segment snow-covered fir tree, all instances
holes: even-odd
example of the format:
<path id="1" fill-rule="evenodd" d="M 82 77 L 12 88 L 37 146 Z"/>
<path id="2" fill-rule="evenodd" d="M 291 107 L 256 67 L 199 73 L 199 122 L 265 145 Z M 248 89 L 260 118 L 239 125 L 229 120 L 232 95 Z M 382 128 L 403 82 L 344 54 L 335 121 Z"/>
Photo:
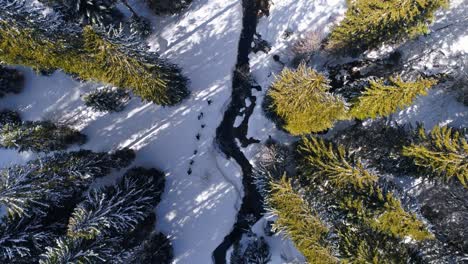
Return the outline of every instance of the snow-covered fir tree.
<path id="1" fill-rule="evenodd" d="M 181 12 L 191 4 L 192 0 L 146 0 L 148 3 L 150 7 L 156 14 L 161 15 L 169 15 L 179 13 Z"/>
<path id="2" fill-rule="evenodd" d="M 49 228 L 43 226 L 40 220 L 36 218 L 30 218 L 26 217 L 16 218 L 15 219 L 4 217 L 0 225 L 0 263 L 37 263 L 38 257 L 41 251 L 52 241 L 53 241 L 54 235 L 53 231 Z"/>
<path id="3" fill-rule="evenodd" d="M 122 111 L 130 99 L 129 93 L 125 90 L 119 88 L 105 87 L 105 88 L 97 90 L 86 95 L 85 95 L 83 99 L 85 103 L 85 105 L 97 111 L 110 112 L 117 112 Z"/>
<path id="4" fill-rule="evenodd" d="M 56 182 L 60 182 L 60 180 L 57 176 L 42 172 L 40 166 L 34 163 L 30 163 L 23 166 L 14 166 L 0 170 L 0 204 L 6 208 L 9 216 L 13 217 L 17 216 L 45 214 L 45 209 L 50 205 L 49 202 L 58 202 L 63 197 L 69 195 L 61 192 L 58 188 L 52 187 Z"/>
<path id="5" fill-rule="evenodd" d="M 63 125 L 57 125 L 49 121 L 27 121 L 16 125 L 11 123 L 0 127 L 0 147 L 17 149 L 20 151 L 48 152 L 62 150 L 74 144 L 84 144 L 86 140 L 86 136 L 78 131 Z"/>
<path id="6" fill-rule="evenodd" d="M 0 111 L 0 128 L 5 125 L 12 126 L 17 126 L 21 123 L 21 119 L 19 114 L 17 112 L 5 109 Z"/>
<path id="7" fill-rule="evenodd" d="M 24 81 L 24 77 L 22 73 L 17 70 L 13 69 L 10 69 L 0 65 L 0 98 L 7 94 L 11 93 L 16 94 L 20 93 L 23 87 Z"/>
<path id="8" fill-rule="evenodd" d="M 173 250 L 172 245 L 169 239 L 164 234 L 159 232 L 154 231 L 149 235 L 150 236 L 129 252 L 125 252 L 125 257 L 121 258 L 121 262 L 127 264 L 153 263 L 158 264 L 170 264 L 173 259 Z"/>
<path id="9" fill-rule="evenodd" d="M 87 196 L 84 202 L 80 203 L 76 208 L 70 220 L 68 231 L 69 237 L 80 237 L 92 239 L 98 236 L 118 234 L 123 234 L 134 229 L 139 222 L 143 221 L 153 208 L 159 201 L 162 192 L 164 187 L 164 178 L 162 173 L 155 169 L 133 168 L 127 172 L 117 186 L 111 186 L 101 189 L 91 191 Z"/>
<path id="10" fill-rule="evenodd" d="M 122 16 L 115 7 L 117 0 L 39 0 L 43 3 L 52 7 L 56 10 L 61 12 L 67 20 L 75 21 L 81 24 L 85 25 L 89 24 L 98 25 L 106 25 L 112 22 L 117 17 Z"/>

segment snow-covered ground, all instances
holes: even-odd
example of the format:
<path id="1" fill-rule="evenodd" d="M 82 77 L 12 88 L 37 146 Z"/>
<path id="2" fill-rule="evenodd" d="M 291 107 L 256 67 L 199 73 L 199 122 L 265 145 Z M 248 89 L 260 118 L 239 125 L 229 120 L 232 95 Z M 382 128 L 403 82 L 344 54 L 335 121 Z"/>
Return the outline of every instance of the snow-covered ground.
<path id="1" fill-rule="evenodd" d="M 96 88 L 99 84 L 76 81 L 60 71 L 48 76 L 39 76 L 29 69 L 19 67 L 26 77 L 26 87 L 21 94 L 8 96 L 0 100 L 0 108 L 8 108 L 19 111 L 24 120 L 35 120 L 46 119 L 69 124 L 85 133 L 90 139 L 82 148 L 98 151 L 107 151 L 128 146 L 137 152 L 136 165 L 160 168 L 167 173 L 166 190 L 157 209 L 158 220 L 157 228 L 170 236 L 174 246 L 175 263 L 211 263 L 211 253 L 230 230 L 235 220 L 241 191 L 240 170 L 235 163 L 225 159 L 214 147 L 215 131 L 221 120 L 231 93 L 231 77 L 237 57 L 237 51 L 242 23 L 242 13 L 241 2 L 237 0 L 195 0 L 189 10 L 180 15 L 163 19 L 152 15 L 141 1 L 130 2 L 135 8 L 151 18 L 154 32 L 149 38 L 150 46 L 164 57 L 182 67 L 185 75 L 190 78 L 191 96 L 176 107 L 163 107 L 143 102 L 138 98 L 133 99 L 123 112 L 109 114 L 95 113 L 83 105 L 80 96 Z M 30 153 L 19 153 L 9 150 L 0 150 L 0 166 L 22 162 L 35 156 Z M 198 133 L 201 140 L 195 139 Z M 191 167 L 190 160 L 195 161 Z M 188 175 L 189 168 L 193 172 Z"/>

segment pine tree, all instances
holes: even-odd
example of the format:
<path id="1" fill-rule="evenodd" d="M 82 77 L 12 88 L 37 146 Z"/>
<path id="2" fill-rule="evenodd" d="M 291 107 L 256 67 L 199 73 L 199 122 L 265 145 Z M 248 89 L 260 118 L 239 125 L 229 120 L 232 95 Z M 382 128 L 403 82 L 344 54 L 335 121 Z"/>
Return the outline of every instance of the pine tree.
<path id="1" fill-rule="evenodd" d="M 112 170 L 125 168 L 135 159 L 135 153 L 130 149 L 122 149 L 109 154 L 109 153 L 100 152 L 96 153 L 88 150 L 82 150 L 75 152 L 63 153 L 59 153 L 46 157 L 41 160 L 35 161 L 42 164 L 42 171 L 48 174 L 55 175 L 64 179 L 63 181 L 74 184 L 59 185 L 65 193 L 79 194 L 88 188 L 92 181 L 96 178 L 103 177 L 109 174 Z"/>
<path id="2" fill-rule="evenodd" d="M 183 10 L 185 9 L 191 4 L 192 0 L 147 0 L 148 3 L 151 9 L 158 15 L 170 15 L 179 13 Z"/>
<path id="3" fill-rule="evenodd" d="M 123 263 L 128 264 L 140 264 L 145 263 L 170 264 L 173 259 L 173 250 L 172 245 L 170 241 L 164 234 L 157 232 L 153 231 L 148 238 L 144 240 L 141 244 L 136 247 L 127 258 L 123 259 Z"/>
<path id="4" fill-rule="evenodd" d="M 134 168 L 126 173 L 123 178 L 117 186 L 112 186 L 99 190 L 93 190 L 87 196 L 84 202 L 78 205 L 70 219 L 68 230 L 68 236 L 73 237 L 80 237 L 88 239 L 93 239 L 99 236 L 114 234 L 123 234 L 135 228 L 138 223 L 144 220 L 159 200 L 164 187 L 164 178 L 161 172 L 154 169 L 148 170 L 141 168 Z"/>
<path id="5" fill-rule="evenodd" d="M 253 264 L 268 264 L 271 259 L 270 249 L 268 244 L 263 237 L 259 238 L 255 236 L 250 242 L 247 246 L 245 251 L 244 254 L 246 261 L 246 263 Z"/>
<path id="6" fill-rule="evenodd" d="M 412 38 L 428 32 L 428 25 L 433 19 L 435 10 L 448 5 L 449 0 L 388 0 L 384 1 L 378 0 L 348 0 L 348 10 L 343 21 L 338 26 L 334 28 L 329 39 L 328 48 L 333 51 L 348 52 L 355 54 L 371 49 L 378 48 L 381 44 L 398 42 L 406 38 Z"/>
<path id="7" fill-rule="evenodd" d="M 408 249 L 396 239 L 386 236 L 384 236 L 362 225 L 356 226 L 345 226 L 340 228 L 338 236 L 339 236 L 339 248 L 343 258 L 343 263 L 351 263 L 392 264 L 406 264 L 410 258 Z"/>
<path id="8" fill-rule="evenodd" d="M 425 225 L 417 219 L 415 215 L 407 212 L 402 208 L 401 202 L 393 197 L 391 193 L 389 193 L 386 198 L 385 209 L 384 213 L 380 215 L 376 218 L 371 220 L 370 226 L 374 229 L 395 238 L 403 239 L 406 237 L 410 237 L 417 241 L 422 241 L 428 239 L 432 239 L 433 235 L 427 231 Z"/>
<path id="9" fill-rule="evenodd" d="M 48 213 L 46 209 L 62 207 L 67 204 L 72 204 L 77 196 L 81 196 L 81 194 L 92 182 L 97 177 L 101 177 L 107 175 L 111 169 L 119 169 L 128 166 L 134 157 L 134 153 L 129 150 L 122 150 L 110 155 L 106 153 L 96 153 L 81 150 L 83 151 L 64 153 L 58 153 L 54 155 L 40 159 L 31 161 L 25 165 L 19 166 L 13 166 L 0 170 L 0 204 L 5 206 L 10 217 L 21 216 L 42 216 Z"/>
<path id="10" fill-rule="evenodd" d="M 37 259 L 39 254 L 50 242 L 54 235 L 50 228 L 44 227 L 37 218 L 31 218 L 24 217 L 15 219 L 9 218 L 3 218 L 0 224 L 0 263 L 37 263 Z"/>
<path id="11" fill-rule="evenodd" d="M 112 261 L 117 253 L 116 246 L 118 242 L 112 239 L 91 240 L 87 240 L 79 238 L 64 237 L 56 240 L 56 245 L 53 247 L 47 247 L 45 252 L 41 255 L 40 264 L 52 264 L 75 263 L 103 263 Z"/>
<path id="12" fill-rule="evenodd" d="M 86 106 L 91 108 L 97 111 L 110 112 L 117 112 L 122 111 L 130 99 L 130 96 L 128 92 L 122 89 L 115 89 L 107 87 L 106 88 L 95 91 L 88 94 L 83 98 Z"/>
<path id="13" fill-rule="evenodd" d="M 29 164 L 24 166 L 15 166 L 0 170 L 0 204 L 6 207 L 9 217 L 37 214 L 45 214 L 44 209 L 48 206 L 47 201 L 50 200 L 58 200 L 62 194 L 59 190 L 47 188 L 49 184 L 56 179 L 55 177 L 41 172 L 39 166 L 33 164 Z"/>
<path id="14" fill-rule="evenodd" d="M 271 182 L 271 192 L 267 199 L 267 204 L 273 214 L 279 216 L 274 225 L 275 230 L 283 231 L 293 242 L 298 249 L 306 258 L 309 263 L 322 263 L 326 264 L 338 262 L 336 258 L 332 255 L 325 242 L 328 231 L 327 227 L 322 223 L 317 214 L 313 212 L 302 198 L 293 188 L 290 181 L 284 177 L 278 182 Z"/>
<path id="15" fill-rule="evenodd" d="M 230 264 L 245 264 L 245 262 L 243 256 L 243 252 L 242 247 L 239 242 L 240 241 L 236 241 L 233 245 L 233 249 L 230 256 Z"/>
<path id="16" fill-rule="evenodd" d="M 0 98 L 9 93 L 17 94 L 20 93 L 23 87 L 24 83 L 24 77 L 22 73 L 18 71 L 18 70 L 5 68 L 5 67 L 0 65 Z"/>
<path id="17" fill-rule="evenodd" d="M 306 175 L 313 182 L 322 185 L 326 185 L 330 184 L 328 188 L 333 188 L 344 189 L 350 186 L 357 190 L 362 190 L 367 189 L 376 183 L 378 177 L 365 169 L 359 160 L 355 161 L 347 152 L 343 146 L 336 147 L 331 143 L 327 143 L 323 140 L 315 137 L 303 137 L 298 147 L 298 151 L 303 159 L 301 167 Z"/>
<path id="18" fill-rule="evenodd" d="M 20 125 L 21 121 L 20 115 L 17 112 L 9 110 L 1 110 L 0 113 L 0 128 L 6 125 L 11 126 L 16 126 Z"/>
<path id="19" fill-rule="evenodd" d="M 437 83 L 437 80 L 421 78 L 415 82 L 405 82 L 399 77 L 390 79 L 388 83 L 381 80 L 371 82 L 369 87 L 357 99 L 355 103 L 350 110 L 350 114 L 354 117 L 360 119 L 373 118 L 387 116 L 399 110 L 401 110 L 411 105 L 418 95 L 427 95 L 427 90 Z"/>
<path id="20" fill-rule="evenodd" d="M 377 236 L 394 241 L 398 241 L 407 237 L 420 241 L 433 238 L 424 225 L 415 215 L 404 210 L 400 202 L 390 190 L 383 190 L 377 182 L 378 176 L 365 169 L 361 162 L 354 159 L 342 145 L 327 144 L 324 140 L 316 138 L 303 138 L 298 147 L 298 151 L 301 156 L 301 163 L 300 168 L 304 175 L 314 196 L 315 203 L 327 208 L 327 215 L 343 215 L 337 221 L 356 228 L 362 225 L 363 231 L 369 229 Z M 354 230 L 359 233 L 359 230 Z"/>
<path id="21" fill-rule="evenodd" d="M 148 52 L 148 47 L 134 45 L 114 31 L 110 33 L 98 31 L 88 26 L 83 29 L 78 28 L 52 16 L 42 16 L 38 11 L 28 14 L 24 7 L 20 6 L 13 8 L 7 0 L 0 0 L 0 9 L 7 9 L 0 18 L 0 59 L 10 64 L 17 64 L 29 66 L 37 70 L 45 70 L 50 71 L 59 68 L 66 72 L 82 79 L 102 82 L 113 86 L 131 89 L 136 94 L 146 100 L 163 105 L 172 105 L 179 102 L 188 95 L 187 85 L 188 81 L 181 73 L 179 68 L 159 58 L 157 54 Z"/>
<path id="22" fill-rule="evenodd" d="M 285 69 L 276 80 L 268 92 L 268 96 L 272 99 L 272 105 L 269 107 L 283 120 L 285 124 L 284 128 L 293 135 L 298 135 L 324 131 L 332 127 L 335 121 L 346 118 L 346 111 L 345 102 L 339 97 L 329 93 L 330 86 L 326 77 L 308 68 L 305 64 L 301 64 L 296 71 Z"/>
<path id="23" fill-rule="evenodd" d="M 101 189 L 93 190 L 88 194 L 84 201 L 77 206 L 69 221 L 67 236 L 57 239 L 55 247 L 49 247 L 39 263 L 45 264 L 54 263 L 66 263 L 71 262 L 86 263 L 105 262 L 112 261 L 116 263 L 127 263 L 135 252 L 141 252 L 148 247 L 141 243 L 141 247 L 131 248 L 124 247 L 128 233 L 132 232 L 139 226 L 153 213 L 154 207 L 159 201 L 164 185 L 164 178 L 162 173 L 154 169 L 135 168 L 128 171 L 121 179 L 116 186 L 109 186 Z M 158 256 L 169 258 L 172 253 L 167 251 L 159 253 L 155 252 L 147 258 Z M 164 244 L 156 245 L 150 249 L 171 250 L 170 244 Z M 158 242 L 165 242 L 159 237 L 149 237 Z"/>
<path id="24" fill-rule="evenodd" d="M 7 148 L 15 148 L 21 151 L 47 152 L 63 150 L 73 144 L 84 144 L 86 140 L 86 136 L 75 130 L 63 125 L 56 125 L 48 121 L 27 121 L 17 125 L 3 125 L 0 129 L 0 147 Z"/>
<path id="25" fill-rule="evenodd" d="M 464 134 L 457 131 L 446 126 L 442 127 L 436 125 L 428 135 L 423 127 L 419 127 L 419 140 L 411 145 L 403 148 L 403 155 L 412 159 L 416 165 L 437 176 L 447 181 L 457 178 L 463 186 L 468 187 L 468 144 Z"/>
<path id="26" fill-rule="evenodd" d="M 86 25 L 90 24 L 95 25 L 106 25 L 110 23 L 118 14 L 115 6 L 118 1 L 116 0 L 40 0 L 40 2 L 53 7 L 57 10 L 61 12 L 67 18 L 65 19 L 78 22 L 81 24 Z"/>

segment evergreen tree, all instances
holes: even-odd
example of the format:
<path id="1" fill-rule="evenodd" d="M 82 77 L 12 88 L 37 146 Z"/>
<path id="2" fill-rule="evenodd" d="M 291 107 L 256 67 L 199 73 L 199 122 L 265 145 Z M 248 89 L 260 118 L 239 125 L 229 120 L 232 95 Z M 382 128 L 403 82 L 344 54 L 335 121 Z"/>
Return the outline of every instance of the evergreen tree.
<path id="1" fill-rule="evenodd" d="M 52 16 L 41 16 L 38 11 L 28 13 L 23 6 L 13 6 L 6 0 L 0 0 L 0 9 L 9 9 L 0 15 L 0 59 L 10 64 L 19 64 L 32 67 L 37 70 L 53 70 L 59 68 L 82 79 L 103 82 L 117 87 L 130 88 L 139 96 L 146 100 L 163 105 L 172 105 L 179 102 L 188 95 L 187 85 L 188 81 L 181 73 L 179 68 L 161 59 L 155 53 L 149 53 L 147 47 L 135 45 L 121 36 L 116 32 L 108 33 L 99 31 L 100 35 L 92 28 L 88 26 L 83 29 L 75 27 Z"/>
<path id="2" fill-rule="evenodd" d="M 340 247 L 340 251 L 345 257 L 358 263 L 392 263 L 393 253 L 386 257 L 388 247 L 396 249 L 402 247 L 402 251 L 409 252 L 408 246 L 401 244 L 402 240 L 408 237 L 416 241 L 421 241 L 433 238 L 432 234 L 427 231 L 425 225 L 412 213 L 405 211 L 400 202 L 390 190 L 381 188 L 378 182 L 378 176 L 370 172 L 341 145 L 335 146 L 317 138 L 304 138 L 298 146 L 298 151 L 301 156 L 300 170 L 304 173 L 305 179 L 314 204 L 325 210 L 327 215 L 333 223 L 349 228 L 358 236 L 370 236 L 361 242 L 353 238 L 352 242 L 346 241 L 351 239 L 347 235 L 340 234 L 340 243 L 346 245 Z M 374 239 L 386 242 L 382 244 L 367 244 Z M 404 257 L 403 262 L 408 261 Z"/>
<path id="3" fill-rule="evenodd" d="M 377 182 L 378 177 L 365 169 L 359 160 L 355 161 L 353 157 L 349 155 L 343 146 L 336 147 L 331 143 L 327 144 L 324 140 L 314 137 L 303 137 L 298 147 L 298 151 L 303 159 L 302 169 L 312 182 L 322 185 L 326 185 L 330 184 L 330 188 L 337 188 L 344 189 L 350 186 L 355 189 L 360 190 L 367 189 Z"/>
<path id="4" fill-rule="evenodd" d="M 0 65 L 0 98 L 9 93 L 17 94 L 20 93 L 23 87 L 24 81 L 24 77 L 22 73 L 17 70 L 13 69 L 9 69 L 5 67 Z"/>
<path id="5" fill-rule="evenodd" d="M 147 0 L 148 3 L 151 9 L 158 15 L 170 15 L 179 13 L 183 10 L 185 9 L 191 4 L 192 0 Z"/>
<path id="6" fill-rule="evenodd" d="M 98 236 L 108 235 L 117 233 L 122 234 L 131 230 L 148 215 L 153 208 L 159 201 L 162 192 L 164 187 L 164 178 L 162 173 L 154 169 L 148 170 L 141 168 L 134 168 L 126 173 L 123 178 L 117 186 L 112 186 L 99 190 L 93 190 L 87 196 L 84 202 L 78 205 L 72 215 L 68 228 L 68 235 L 71 237 L 80 237 L 88 239 L 92 239 Z"/>
<path id="7" fill-rule="evenodd" d="M 21 166 L 14 166 L 0 170 L 0 204 L 5 206 L 10 216 L 43 216 L 48 213 L 46 208 L 57 208 L 69 204 L 73 204 L 76 197 L 81 196 L 81 192 L 88 188 L 92 181 L 97 177 L 101 177 L 109 174 L 111 169 L 119 169 L 128 166 L 135 156 L 132 151 L 124 149 L 113 154 L 101 153 L 94 153 L 90 151 L 82 151 L 66 153 L 60 153 L 41 159 L 31 161 L 25 165 Z"/>
<path id="8" fill-rule="evenodd" d="M 95 91 L 88 94 L 83 98 L 86 106 L 90 107 L 96 111 L 111 112 L 117 112 L 122 111 L 130 99 L 130 96 L 128 92 L 122 89 L 115 89 L 107 87 L 106 88 Z"/>
<path id="9" fill-rule="evenodd" d="M 326 77 L 308 68 L 305 64 L 301 64 L 296 71 L 285 69 L 276 80 L 268 92 L 268 95 L 272 101 L 271 110 L 285 122 L 284 128 L 293 135 L 298 135 L 324 131 L 332 127 L 335 121 L 346 118 L 346 111 L 345 102 L 339 97 L 329 93 L 330 86 Z"/>
<path id="10" fill-rule="evenodd" d="M 86 140 L 86 136 L 75 130 L 63 125 L 56 125 L 48 121 L 27 121 L 17 125 L 3 125 L 0 129 L 0 147 L 7 148 L 16 148 L 20 151 L 48 152 L 52 151 L 63 150 L 73 144 L 84 144 Z"/>
<path id="11" fill-rule="evenodd" d="M 427 95 L 427 90 L 437 83 L 437 81 L 432 79 L 426 79 L 422 78 L 414 82 L 405 82 L 399 77 L 396 78 L 390 78 L 388 83 L 381 81 L 372 81 L 369 87 L 364 91 L 362 95 L 358 97 L 350 112 L 353 117 L 360 119 L 373 118 L 387 116 L 399 110 L 401 110 L 411 105 L 418 95 Z"/>
<path id="12" fill-rule="evenodd" d="M 0 224 L 0 263 L 37 263 L 37 259 L 40 251 L 44 249 L 50 242 L 54 235 L 49 228 L 43 226 L 37 218 L 31 218 L 24 217 L 15 219 L 9 218 L 3 218 Z"/>
<path id="13" fill-rule="evenodd" d="M 90 24 L 97 25 L 106 25 L 110 23 L 116 16 L 120 15 L 114 7 L 118 1 L 116 0 L 39 0 L 43 3 L 53 7 L 64 15 L 67 20 L 76 21 L 84 25 Z"/>
<path id="14" fill-rule="evenodd" d="M 9 110 L 1 110 L 0 113 L 0 128 L 6 125 L 11 126 L 16 126 L 20 125 L 21 121 L 20 115 L 17 112 Z"/>
<path id="15" fill-rule="evenodd" d="M 0 171 L 0 204 L 5 206 L 10 217 L 27 215 L 31 215 L 32 211 L 36 214 L 44 214 L 44 208 L 49 205 L 44 201 L 51 200 L 58 200 L 62 194 L 57 190 L 48 188 L 48 186 L 55 178 L 41 172 L 39 166 L 33 164 L 29 164 L 25 166 L 15 166 L 4 169 Z"/>
<path id="16" fill-rule="evenodd" d="M 412 159 L 417 166 L 447 181 L 456 178 L 463 186 L 468 187 L 468 143 L 465 134 L 444 126 L 445 127 L 435 126 L 428 135 L 423 127 L 419 127 L 419 140 L 409 146 L 403 147 L 403 155 Z"/>
<path id="17" fill-rule="evenodd" d="M 54 263 L 82 262 L 87 263 L 104 262 L 127 263 L 134 253 L 146 250 L 148 245 L 140 244 L 141 247 L 129 248 L 124 247 L 127 234 L 133 231 L 144 222 L 146 218 L 152 214 L 154 207 L 159 201 L 164 185 L 164 178 L 162 173 L 154 169 L 135 168 L 128 171 L 121 179 L 116 186 L 110 186 L 90 192 L 82 203 L 77 206 L 69 221 L 67 236 L 58 239 L 54 247 L 49 247 L 39 263 L 45 264 Z M 153 256 L 146 252 L 148 258 L 158 256 L 169 258 L 172 252 L 151 252 Z M 152 245 L 161 250 L 170 250 L 170 244 Z M 149 237 L 158 242 L 165 242 L 159 237 Z"/>
<path id="18" fill-rule="evenodd" d="M 112 261 L 117 253 L 116 248 L 117 241 L 110 239 L 92 240 L 88 240 L 80 238 L 76 238 L 64 237 L 56 240 L 56 245 L 53 247 L 47 247 L 45 252 L 41 255 L 40 264 L 53 264 L 76 263 L 103 263 Z"/>
<path id="19" fill-rule="evenodd" d="M 248 244 L 244 254 L 246 261 L 246 263 L 251 264 L 266 264 L 270 261 L 271 257 L 270 250 L 269 246 L 263 237 L 259 238 L 255 236 L 252 241 Z"/>
<path id="20" fill-rule="evenodd" d="M 388 236 L 384 236 L 359 224 L 358 226 L 344 226 L 340 228 L 339 235 L 339 248 L 343 258 L 343 263 L 361 263 L 384 264 L 403 264 L 408 263 L 410 256 L 407 248 L 397 240 Z"/>
<path id="21" fill-rule="evenodd" d="M 233 245 L 233 251 L 231 252 L 230 259 L 230 264 L 245 264 L 245 262 L 243 256 L 243 252 L 242 247 L 239 242 L 240 241 L 236 241 Z"/>
<path id="22" fill-rule="evenodd" d="M 130 264 L 140 264 L 144 263 L 151 264 L 170 264 L 173 259 L 173 250 L 172 245 L 170 241 L 164 234 L 157 232 L 153 231 L 150 236 L 134 249 L 128 257 L 123 260 L 123 263 Z"/>
<path id="23" fill-rule="evenodd" d="M 327 246 L 325 241 L 328 231 L 327 227 L 322 223 L 317 214 L 313 212 L 302 198 L 293 188 L 289 180 L 283 178 L 277 182 L 271 182 L 271 192 L 267 199 L 267 204 L 273 214 L 279 216 L 274 225 L 275 230 L 283 231 L 292 240 L 296 247 L 306 258 L 309 263 L 322 263 L 326 264 L 339 262 L 331 253 Z"/>
<path id="24" fill-rule="evenodd" d="M 348 0 L 348 10 L 343 21 L 338 26 L 334 28 L 329 39 L 328 48 L 334 51 L 347 52 L 354 54 L 379 47 L 383 43 L 394 43 L 406 38 L 412 38 L 428 32 L 428 25 L 433 19 L 435 10 L 448 5 L 449 0 L 407 0 L 403 1 L 399 0 Z"/>
<path id="25" fill-rule="evenodd" d="M 75 194 L 79 194 L 88 188 L 91 183 L 94 179 L 108 175 L 113 169 L 121 169 L 129 166 L 136 156 L 132 149 L 122 149 L 110 154 L 108 153 L 100 152 L 96 153 L 88 150 L 82 150 L 75 152 L 63 153 L 59 153 L 46 157 L 36 162 L 43 164 L 42 171 L 47 174 L 56 175 L 66 180 L 65 182 L 74 183 L 61 186 L 63 192 Z"/>

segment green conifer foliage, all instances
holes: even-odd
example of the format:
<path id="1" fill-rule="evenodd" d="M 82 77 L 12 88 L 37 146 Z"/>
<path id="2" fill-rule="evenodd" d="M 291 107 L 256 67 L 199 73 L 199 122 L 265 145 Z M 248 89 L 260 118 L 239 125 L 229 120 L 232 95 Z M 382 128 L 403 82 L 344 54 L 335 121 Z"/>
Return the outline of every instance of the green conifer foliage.
<path id="1" fill-rule="evenodd" d="M 360 161 L 354 161 L 348 154 L 343 146 L 336 147 L 331 143 L 327 143 L 323 140 L 315 137 L 303 137 L 299 146 L 298 145 L 298 150 L 306 163 L 303 167 L 304 171 L 312 181 L 321 184 L 330 183 L 333 188 L 346 188 L 351 185 L 358 190 L 365 189 L 371 186 L 377 181 L 378 177 L 364 169 Z"/>
<path id="2" fill-rule="evenodd" d="M 386 196 L 385 211 L 381 215 L 376 218 L 371 220 L 370 226 L 377 231 L 382 232 L 392 237 L 402 239 L 408 236 L 417 241 L 422 241 L 428 239 L 432 239 L 433 235 L 427 231 L 425 225 L 417 219 L 415 215 L 407 212 L 402 208 L 401 202 L 393 197 L 391 193 Z"/>
<path id="3" fill-rule="evenodd" d="M 461 133 L 445 126 L 444 127 L 436 126 L 432 130 L 428 135 L 423 127 L 419 128 L 419 142 L 403 148 L 403 155 L 412 159 L 416 165 L 437 176 L 438 176 L 447 181 L 448 181 L 456 177 L 463 186 L 468 187 L 468 144 L 464 134 Z"/>
<path id="4" fill-rule="evenodd" d="M 340 228 L 338 235 L 340 239 L 339 244 L 339 248 L 343 258 L 343 263 L 368 264 L 403 264 L 408 263 L 409 256 L 408 251 L 403 244 L 393 238 L 379 234 L 362 225 L 355 226 L 349 226 Z"/>
<path id="5" fill-rule="evenodd" d="M 59 68 L 82 79 L 101 82 L 119 87 L 132 89 L 134 93 L 146 100 L 163 105 L 171 105 L 179 102 L 189 94 L 186 88 L 187 80 L 180 75 L 180 71 L 172 66 L 159 62 L 147 62 L 134 56 L 130 56 L 119 49 L 119 46 L 99 36 L 91 27 L 87 27 L 81 32 L 65 35 L 56 34 L 52 37 L 39 29 L 33 28 L 24 28 L 4 22 L 0 22 L 0 59 L 9 64 L 18 64 L 32 67 L 37 70 L 53 70 Z"/>
<path id="6" fill-rule="evenodd" d="M 323 224 L 317 215 L 313 212 L 302 198 L 293 188 L 289 180 L 284 177 L 279 181 L 270 183 L 271 187 L 270 195 L 267 199 L 267 203 L 271 210 L 278 218 L 273 227 L 277 230 L 283 231 L 291 238 L 295 245 L 306 258 L 309 263 L 327 264 L 332 263 L 337 263 L 337 259 L 332 255 L 324 240 L 327 235 L 328 231 L 327 227 Z"/>
<path id="7" fill-rule="evenodd" d="M 0 127 L 0 147 L 7 148 L 16 148 L 20 151 L 48 152 L 52 151 L 63 150 L 73 144 L 84 144 L 86 140 L 86 136 L 75 130 L 66 126 L 56 125 L 48 121 L 39 121 L 35 122 L 27 121 L 20 124 L 8 124 Z"/>
<path id="8" fill-rule="evenodd" d="M 360 119 L 373 118 L 387 116 L 397 111 L 405 108 L 411 105 L 418 95 L 427 95 L 427 90 L 437 83 L 437 81 L 432 79 L 426 79 L 422 78 L 414 82 L 405 82 L 399 77 L 395 78 L 390 78 L 389 83 L 384 83 L 382 80 L 378 81 L 372 81 L 369 88 L 367 88 L 352 107 L 350 111 L 351 116 Z"/>
<path id="9" fill-rule="evenodd" d="M 448 5 L 449 0 L 348 0 L 348 10 L 343 21 L 336 27 L 332 31 L 328 45 L 328 48 L 333 51 L 348 52 L 355 54 L 371 49 L 377 48 L 383 43 L 394 43 L 406 38 L 412 38 L 428 32 L 428 25 L 433 19 L 435 10 Z"/>
<path id="10" fill-rule="evenodd" d="M 309 188 L 315 195 L 320 197 L 318 203 L 325 203 L 331 214 L 338 214 L 344 216 L 338 221 L 350 227 L 358 234 L 378 238 L 389 243 L 394 243 L 395 248 L 403 238 L 409 237 L 417 241 L 431 239 L 432 235 L 427 231 L 425 225 L 413 214 L 405 211 L 399 201 L 392 192 L 383 190 L 378 183 L 378 176 L 368 171 L 359 160 L 355 160 L 342 145 L 336 146 L 321 139 L 312 137 L 302 139 L 297 148 L 301 156 L 300 169 L 310 184 Z M 365 259 L 371 263 L 392 263 L 391 256 L 381 257 L 386 261 L 377 262 L 373 261 L 374 257 L 379 260 L 378 253 L 389 246 L 385 244 L 374 247 L 363 242 L 355 241 L 341 249 L 343 254 L 357 263 L 368 263 L 357 260 Z M 349 239 L 345 235 L 341 240 Z M 345 240 L 340 242 L 347 244 Z"/>
<path id="11" fill-rule="evenodd" d="M 299 135 L 323 131 L 332 127 L 335 121 L 346 118 L 346 111 L 345 102 L 339 97 L 334 95 L 329 92 L 330 87 L 329 82 L 326 77 L 309 68 L 305 64 L 301 64 L 297 70 L 285 69 L 276 80 L 267 94 L 272 100 L 272 104 L 270 107 L 285 123 L 285 129 L 293 135 Z"/>

